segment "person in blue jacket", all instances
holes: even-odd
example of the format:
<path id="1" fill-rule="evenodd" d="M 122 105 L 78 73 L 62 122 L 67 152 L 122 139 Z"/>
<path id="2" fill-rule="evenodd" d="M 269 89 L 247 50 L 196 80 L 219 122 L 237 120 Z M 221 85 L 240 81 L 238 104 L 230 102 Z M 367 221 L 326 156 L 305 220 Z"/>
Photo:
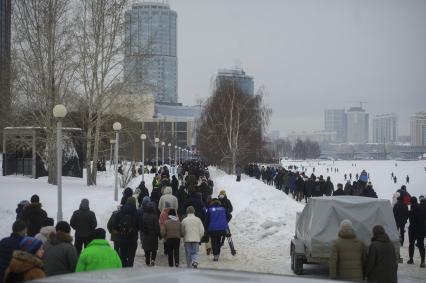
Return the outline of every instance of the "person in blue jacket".
<path id="1" fill-rule="evenodd" d="M 213 261 L 218 261 L 220 253 L 221 245 L 221 241 L 222 237 L 226 235 L 228 228 L 228 223 L 226 213 L 226 209 L 221 206 L 221 201 L 214 197 L 211 201 L 206 214 L 206 218 L 205 218 L 207 230 L 211 240 L 212 249 L 214 258 Z"/>
<path id="2" fill-rule="evenodd" d="M 0 242 L 0 282 L 3 282 L 5 272 L 11 261 L 13 252 L 20 249 L 19 245 L 21 241 L 26 235 L 26 226 L 24 222 L 20 220 L 18 220 L 13 223 L 12 228 L 12 233 L 9 237 L 3 238 Z"/>

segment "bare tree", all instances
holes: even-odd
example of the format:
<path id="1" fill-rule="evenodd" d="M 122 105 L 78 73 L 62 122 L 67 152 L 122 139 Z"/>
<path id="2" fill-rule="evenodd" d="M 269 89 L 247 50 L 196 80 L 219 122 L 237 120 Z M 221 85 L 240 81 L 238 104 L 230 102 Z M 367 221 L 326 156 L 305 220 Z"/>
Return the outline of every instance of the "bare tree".
<path id="1" fill-rule="evenodd" d="M 20 123 L 44 127 L 46 131 L 46 152 L 39 153 L 47 165 L 49 174 L 48 183 L 56 183 L 55 164 L 56 160 L 55 135 L 55 121 L 52 111 L 55 104 L 62 103 L 69 94 L 70 84 L 74 75 L 75 65 L 73 54 L 72 26 L 70 19 L 70 9 L 68 0 L 22 0 L 14 1 L 13 22 L 13 66 L 17 74 L 14 80 L 14 89 L 19 95 L 21 111 L 28 113 L 26 121 Z"/>
<path id="2" fill-rule="evenodd" d="M 120 39 L 123 32 L 124 10 L 127 6 L 127 0 L 79 0 L 77 6 L 79 13 L 75 19 L 77 25 L 76 32 L 76 38 L 79 49 L 79 58 L 80 60 L 78 76 L 82 88 L 83 98 L 87 110 L 86 125 L 87 129 L 86 136 L 86 155 L 87 185 L 96 185 L 97 167 L 95 164 L 99 157 L 99 147 L 104 113 L 114 102 L 114 98 L 123 91 L 124 83 L 119 80 L 122 73 L 122 62 L 124 47 L 125 43 Z"/>
<path id="3" fill-rule="evenodd" d="M 207 101 L 202 115 L 200 121 L 200 125 L 198 129 L 197 140 L 198 148 L 203 156 L 207 158 L 212 163 L 224 166 L 228 172 L 232 172 L 238 163 L 245 163 L 257 160 L 257 153 L 262 151 L 263 143 L 263 138 L 264 128 L 268 123 L 270 111 L 263 104 L 263 93 L 261 90 L 257 95 L 252 96 L 245 93 L 239 88 L 233 80 L 227 80 L 217 85 L 212 96 Z"/>

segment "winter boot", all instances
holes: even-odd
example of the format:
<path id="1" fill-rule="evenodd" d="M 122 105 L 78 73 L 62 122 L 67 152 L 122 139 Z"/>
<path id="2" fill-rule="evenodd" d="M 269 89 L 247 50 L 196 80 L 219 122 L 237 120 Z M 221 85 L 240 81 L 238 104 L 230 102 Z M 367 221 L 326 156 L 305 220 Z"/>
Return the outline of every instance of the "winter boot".
<path id="1" fill-rule="evenodd" d="M 214 255 L 213 261 L 218 261 L 219 257 L 219 255 Z"/>
<path id="2" fill-rule="evenodd" d="M 193 262 L 192 265 L 192 267 L 196 269 L 198 267 L 198 263 L 197 262 Z"/>
<path id="3" fill-rule="evenodd" d="M 151 260 L 150 266 L 155 266 L 155 260 Z"/>
<path id="4" fill-rule="evenodd" d="M 423 261 L 422 263 L 421 261 L 420 268 L 425 268 L 425 262 Z"/>
<path id="5" fill-rule="evenodd" d="M 407 262 L 407 264 L 414 264 L 413 260 L 411 257 Z"/>
<path id="6" fill-rule="evenodd" d="M 206 251 L 207 255 L 210 255 L 211 251 L 211 248 L 207 248 Z"/>

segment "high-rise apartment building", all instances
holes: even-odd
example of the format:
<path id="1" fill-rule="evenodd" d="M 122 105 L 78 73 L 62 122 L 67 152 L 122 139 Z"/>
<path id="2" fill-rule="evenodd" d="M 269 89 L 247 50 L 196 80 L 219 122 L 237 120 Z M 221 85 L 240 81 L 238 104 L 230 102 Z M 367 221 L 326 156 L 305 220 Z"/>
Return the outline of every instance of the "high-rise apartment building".
<path id="1" fill-rule="evenodd" d="M 410 125 L 411 145 L 414 146 L 426 146 L 426 112 L 419 112 L 412 116 L 410 120 Z"/>
<path id="2" fill-rule="evenodd" d="M 369 137 L 369 114 L 365 112 L 365 110 L 361 107 L 351 107 L 347 112 L 347 142 L 352 143 L 368 143 Z"/>
<path id="3" fill-rule="evenodd" d="M 216 78 L 216 84 L 219 85 L 224 82 L 229 81 L 233 81 L 236 85 L 236 86 L 240 88 L 243 93 L 250 95 L 254 95 L 254 84 L 253 77 L 246 75 L 246 73 L 241 69 L 223 69 L 218 71 Z"/>
<path id="4" fill-rule="evenodd" d="M 336 132 L 336 142 L 338 143 L 342 143 L 346 142 L 347 134 L 347 117 L 344 109 L 326 109 L 324 112 L 324 127 L 325 131 L 332 131 Z"/>
<path id="5" fill-rule="evenodd" d="M 373 129 L 372 130 L 373 139 L 373 143 L 391 143 L 396 142 L 398 137 L 397 132 L 397 114 L 383 114 L 381 115 L 377 115 L 373 118 L 372 125 Z"/>
<path id="6" fill-rule="evenodd" d="M 124 76 L 131 88 L 132 92 L 142 95 L 147 93 L 153 94 L 156 102 L 176 103 L 178 98 L 177 91 L 177 13 L 171 9 L 167 3 L 151 1 L 133 4 L 130 10 L 126 11 L 125 16 L 125 39 Z"/>
<path id="7" fill-rule="evenodd" d="M 10 110 L 9 111 L 10 99 L 10 53 L 11 31 L 11 0 L 0 0 L 0 132 L 1 132 L 7 120 L 7 114 Z"/>

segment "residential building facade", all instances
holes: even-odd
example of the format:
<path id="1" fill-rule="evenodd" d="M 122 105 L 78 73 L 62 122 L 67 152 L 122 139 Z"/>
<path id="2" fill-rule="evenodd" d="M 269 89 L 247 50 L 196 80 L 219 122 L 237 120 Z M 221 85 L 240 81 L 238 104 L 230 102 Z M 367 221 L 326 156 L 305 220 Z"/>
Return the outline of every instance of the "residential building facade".
<path id="1" fill-rule="evenodd" d="M 324 112 L 324 127 L 325 131 L 333 131 L 336 133 L 336 137 L 335 141 L 338 143 L 342 143 L 346 142 L 347 136 L 347 117 L 344 109 L 326 109 Z"/>
<path id="2" fill-rule="evenodd" d="M 369 139 L 369 114 L 365 112 L 364 108 L 358 107 L 351 107 L 347 112 L 347 143 L 368 143 Z"/>
<path id="3" fill-rule="evenodd" d="M 397 130 L 397 123 L 398 119 L 396 114 L 380 114 L 382 115 L 377 115 L 373 118 L 372 123 L 372 133 L 373 143 L 392 143 L 397 142 L 398 137 Z"/>
<path id="4" fill-rule="evenodd" d="M 410 125 L 411 145 L 414 146 L 426 146 L 426 112 L 419 112 L 417 113 L 411 117 L 410 121 Z"/>

